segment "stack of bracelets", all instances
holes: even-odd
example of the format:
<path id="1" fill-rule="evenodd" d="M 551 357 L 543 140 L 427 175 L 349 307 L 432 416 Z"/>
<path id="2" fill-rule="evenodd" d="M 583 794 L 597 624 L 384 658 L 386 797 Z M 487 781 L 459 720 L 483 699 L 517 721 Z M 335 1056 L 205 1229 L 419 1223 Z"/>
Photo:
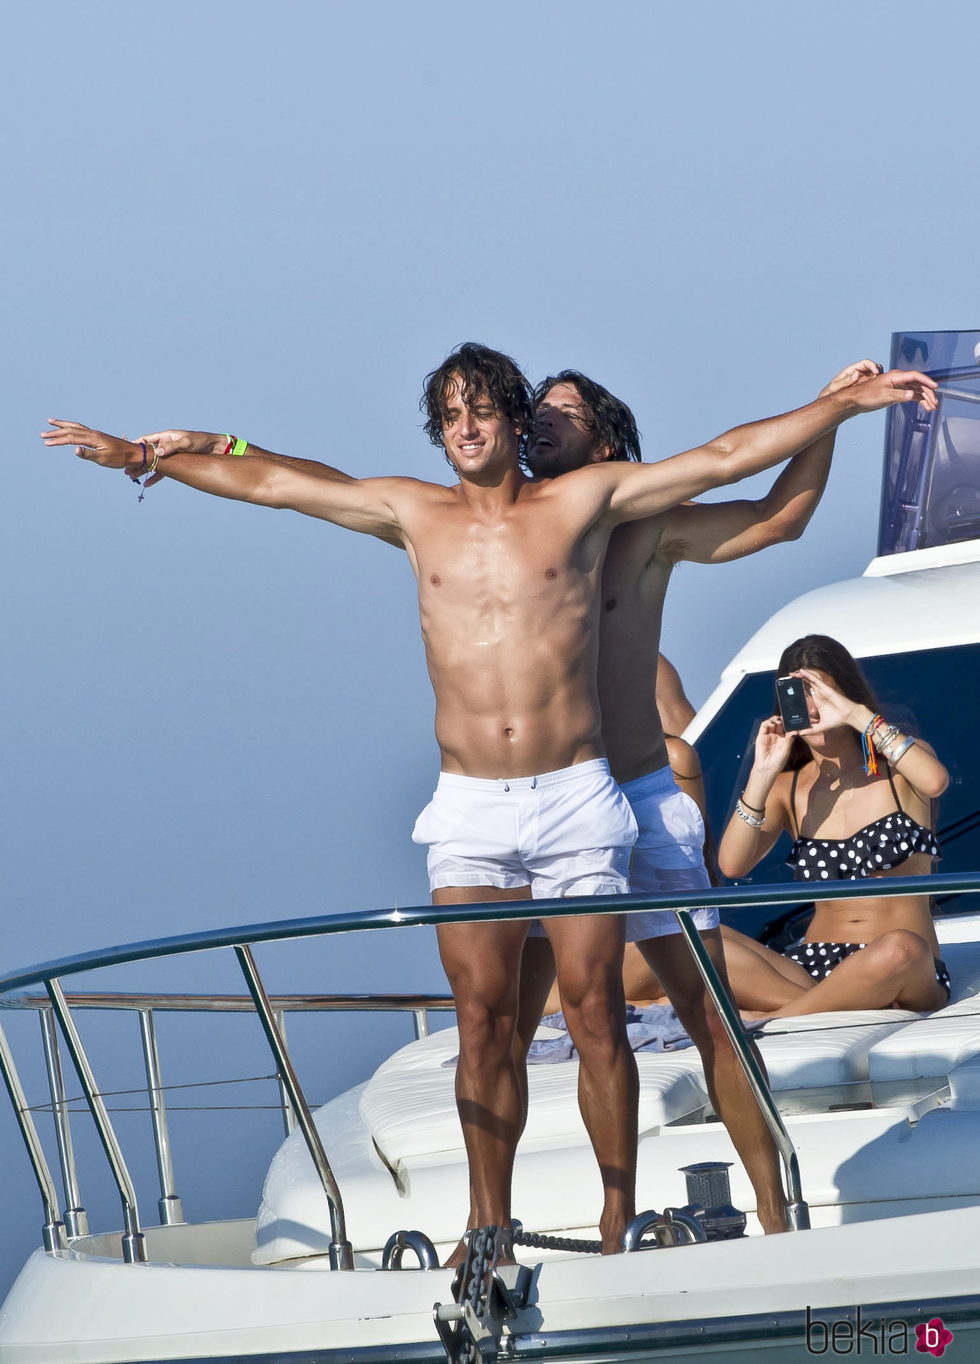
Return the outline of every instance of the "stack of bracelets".
<path id="1" fill-rule="evenodd" d="M 765 810 L 756 808 L 744 802 L 744 791 L 736 802 L 735 809 L 737 815 L 747 824 L 754 829 L 761 829 L 765 823 Z"/>
<path id="2" fill-rule="evenodd" d="M 142 502 L 149 479 L 156 471 L 160 458 L 158 448 L 154 443 L 141 440 L 137 442 L 142 452 L 142 465 L 133 476 L 140 489 L 138 501 Z M 225 433 L 226 444 L 221 454 L 241 457 L 245 455 L 248 449 L 249 441 Z M 152 451 L 152 461 L 148 456 L 148 444 Z"/>
<path id="3" fill-rule="evenodd" d="M 138 503 L 143 501 L 148 480 L 156 471 L 160 457 L 156 444 L 142 440 L 135 442 L 140 446 L 142 453 L 142 465 L 135 476 L 135 480 L 140 490 L 138 498 Z M 148 460 L 148 443 L 153 452 L 152 460 Z"/>
<path id="4" fill-rule="evenodd" d="M 865 772 L 868 776 L 877 774 L 876 750 L 893 767 L 915 742 L 913 737 L 903 734 L 895 725 L 887 723 L 880 714 L 874 714 L 862 735 L 862 748 Z"/>

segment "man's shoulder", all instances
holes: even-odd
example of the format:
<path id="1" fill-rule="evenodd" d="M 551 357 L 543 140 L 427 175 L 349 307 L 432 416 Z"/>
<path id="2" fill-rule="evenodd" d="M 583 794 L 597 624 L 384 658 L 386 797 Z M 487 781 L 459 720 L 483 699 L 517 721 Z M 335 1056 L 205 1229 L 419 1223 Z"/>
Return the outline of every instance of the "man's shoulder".
<path id="1" fill-rule="evenodd" d="M 429 502 L 447 502 L 455 500 L 455 492 L 458 485 L 449 486 L 405 475 L 381 475 L 366 478 L 360 481 L 370 483 L 404 499 Z"/>

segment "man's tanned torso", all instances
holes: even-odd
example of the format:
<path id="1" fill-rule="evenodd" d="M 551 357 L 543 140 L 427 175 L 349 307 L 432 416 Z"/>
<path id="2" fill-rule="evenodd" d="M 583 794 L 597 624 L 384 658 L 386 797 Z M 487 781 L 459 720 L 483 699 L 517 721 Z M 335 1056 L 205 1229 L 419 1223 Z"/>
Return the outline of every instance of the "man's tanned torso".
<path id="1" fill-rule="evenodd" d="M 596 522 L 596 499 L 565 495 L 562 488 L 531 484 L 521 477 L 506 505 L 476 505 L 457 488 L 414 497 L 398 511 L 418 584 L 420 616 L 428 666 L 437 702 L 436 731 L 444 771 L 483 777 L 524 776 L 568 767 L 601 755 L 600 722 L 595 697 L 598 589 L 609 525 Z M 581 524 L 592 510 L 592 524 Z"/>
<path id="2" fill-rule="evenodd" d="M 665 766 L 668 760 L 665 739 L 656 700 L 656 679 L 665 592 L 676 560 L 660 543 L 660 532 L 668 519 L 664 516 L 616 527 L 609 542 L 602 580 L 598 681 L 605 747 L 613 773 L 620 782 L 628 782 Z"/>

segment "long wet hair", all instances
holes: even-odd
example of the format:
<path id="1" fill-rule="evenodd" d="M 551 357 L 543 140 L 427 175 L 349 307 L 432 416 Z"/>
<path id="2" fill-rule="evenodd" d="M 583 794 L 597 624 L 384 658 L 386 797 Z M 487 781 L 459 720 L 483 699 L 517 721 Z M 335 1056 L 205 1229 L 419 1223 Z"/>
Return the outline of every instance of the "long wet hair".
<path id="1" fill-rule="evenodd" d="M 776 675 L 780 677 L 802 669 L 810 669 L 827 673 L 844 696 L 877 712 L 878 702 L 867 679 L 854 658 L 839 641 L 825 635 L 811 634 L 792 642 L 782 653 Z M 787 770 L 801 768 L 811 757 L 810 750 L 803 739 L 796 735 L 786 765 Z"/>
<path id="2" fill-rule="evenodd" d="M 419 407 L 425 417 L 424 430 L 434 445 L 444 448 L 444 427 L 448 418 L 447 393 L 454 381 L 460 380 L 462 402 L 468 405 L 485 396 L 498 412 L 520 428 L 518 453 L 522 461 L 527 437 L 533 418 L 531 387 L 515 361 L 509 356 L 477 343 L 469 342 L 457 346 L 440 366 L 427 375 Z"/>
<path id="3" fill-rule="evenodd" d="M 576 388 L 588 413 L 588 428 L 594 436 L 596 443 L 609 446 L 612 451 L 611 459 L 619 461 L 641 461 L 640 438 L 634 415 L 629 407 L 600 384 L 578 371 L 567 369 L 544 379 L 534 389 L 533 401 L 535 410 L 542 403 L 551 389 L 559 384 L 570 384 Z"/>

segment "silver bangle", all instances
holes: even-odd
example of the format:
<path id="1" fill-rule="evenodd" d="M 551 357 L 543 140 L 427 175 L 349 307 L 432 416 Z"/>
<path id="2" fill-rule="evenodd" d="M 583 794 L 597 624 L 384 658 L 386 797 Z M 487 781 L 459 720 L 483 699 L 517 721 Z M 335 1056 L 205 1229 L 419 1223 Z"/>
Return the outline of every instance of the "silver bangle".
<path id="1" fill-rule="evenodd" d="M 897 762 L 908 750 L 915 742 L 914 737 L 908 736 L 900 747 L 893 753 L 889 755 L 889 760 L 893 767 Z"/>
<path id="2" fill-rule="evenodd" d="M 743 821 L 751 827 L 757 830 L 762 828 L 765 823 L 765 814 L 760 818 L 750 814 L 745 807 L 740 799 L 737 799 L 735 807 L 735 812 Z"/>
<path id="3" fill-rule="evenodd" d="M 904 752 L 904 745 L 907 738 L 901 731 L 896 730 L 895 732 L 882 747 L 880 751 L 889 763 L 894 763 L 894 753 L 901 748 Z"/>
<path id="4" fill-rule="evenodd" d="M 889 744 L 895 740 L 900 733 L 896 725 L 889 725 L 885 728 L 876 730 L 871 737 L 877 751 L 884 754 Z"/>

